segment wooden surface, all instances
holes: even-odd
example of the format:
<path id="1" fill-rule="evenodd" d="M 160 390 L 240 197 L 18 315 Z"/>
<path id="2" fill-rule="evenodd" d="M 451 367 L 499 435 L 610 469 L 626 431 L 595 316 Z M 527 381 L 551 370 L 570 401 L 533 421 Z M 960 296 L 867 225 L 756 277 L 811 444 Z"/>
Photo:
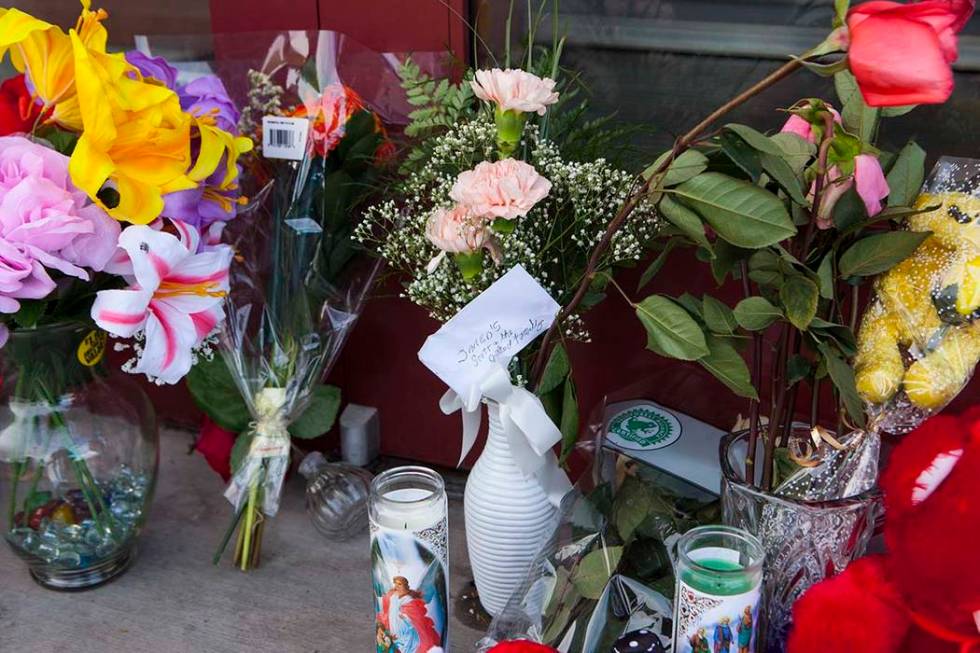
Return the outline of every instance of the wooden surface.
<path id="1" fill-rule="evenodd" d="M 4 545 L 0 551 L 0 651 L 49 653 L 82 652 L 240 653 L 250 651 L 357 653 L 373 650 L 373 622 L 368 539 L 367 532 L 348 542 L 332 543 L 318 536 L 304 512 L 302 479 L 295 475 L 288 481 L 281 511 L 266 530 L 262 567 L 248 575 L 237 571 L 227 560 L 219 567 L 211 566 L 212 553 L 227 523 L 229 507 L 222 495 L 223 484 L 198 455 L 186 455 L 190 434 L 172 430 L 163 432 L 158 490 L 135 564 L 126 574 L 107 586 L 79 594 L 63 594 L 42 589 L 31 580 L 22 562 Z M 467 579 L 461 504 L 451 503 L 451 604 Z M 452 652 L 472 651 L 481 633 L 452 622 Z"/>

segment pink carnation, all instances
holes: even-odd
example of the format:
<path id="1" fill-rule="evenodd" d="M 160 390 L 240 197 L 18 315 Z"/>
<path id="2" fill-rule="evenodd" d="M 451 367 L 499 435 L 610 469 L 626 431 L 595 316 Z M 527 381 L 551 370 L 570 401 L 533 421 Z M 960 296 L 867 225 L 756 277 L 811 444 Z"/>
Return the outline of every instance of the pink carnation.
<path id="1" fill-rule="evenodd" d="M 473 253 L 483 248 L 486 244 L 489 236 L 487 228 L 482 219 L 471 216 L 465 207 L 458 205 L 451 209 L 437 209 L 429 218 L 426 225 L 426 237 L 441 251 L 451 253 Z"/>
<path id="2" fill-rule="evenodd" d="M 488 219 L 502 218 L 510 220 L 525 216 L 538 202 L 548 196 L 552 185 L 550 181 L 538 174 L 534 167 L 522 161 L 514 159 L 505 159 L 497 162 L 482 162 L 472 170 L 460 174 L 450 192 L 450 197 L 474 215 Z"/>
<path id="3" fill-rule="evenodd" d="M 49 269 L 86 280 L 90 277 L 84 268 L 100 271 L 115 253 L 119 232 L 118 223 L 89 201 L 86 195 L 71 184 L 68 174 L 68 157 L 23 137 L 0 137 L 0 312 L 9 313 L 19 310 L 19 299 L 39 299 L 47 296 L 55 287 Z"/>
<path id="4" fill-rule="evenodd" d="M 510 69 L 505 70 L 495 69 L 477 71 L 471 85 L 475 95 L 482 100 L 495 103 L 501 111 L 511 110 L 544 115 L 548 106 L 557 102 L 559 95 L 554 90 L 556 82 L 548 78 L 543 79 L 526 71 Z"/>

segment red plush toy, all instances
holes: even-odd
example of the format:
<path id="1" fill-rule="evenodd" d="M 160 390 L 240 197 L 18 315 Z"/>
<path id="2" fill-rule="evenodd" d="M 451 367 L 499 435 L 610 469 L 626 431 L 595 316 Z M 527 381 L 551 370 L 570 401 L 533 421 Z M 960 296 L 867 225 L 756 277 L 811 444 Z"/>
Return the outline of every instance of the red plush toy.
<path id="1" fill-rule="evenodd" d="M 794 606 L 794 627 L 788 643 L 787 653 L 980 653 L 980 408 L 974 408 L 961 417 L 937 416 L 909 435 L 896 448 L 881 479 L 886 509 L 885 537 L 889 553 L 859 559 L 838 576 L 812 587 Z"/>

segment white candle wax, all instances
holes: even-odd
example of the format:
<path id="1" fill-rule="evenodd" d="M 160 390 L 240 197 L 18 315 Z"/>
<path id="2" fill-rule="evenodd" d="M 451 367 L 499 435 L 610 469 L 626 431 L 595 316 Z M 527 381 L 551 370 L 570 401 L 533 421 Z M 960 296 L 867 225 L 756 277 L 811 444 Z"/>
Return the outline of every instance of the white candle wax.
<path id="1" fill-rule="evenodd" d="M 415 532 L 437 526 L 446 518 L 447 506 L 445 494 L 436 495 L 432 490 L 421 488 L 403 488 L 386 492 L 376 504 L 374 517 L 378 527 Z"/>

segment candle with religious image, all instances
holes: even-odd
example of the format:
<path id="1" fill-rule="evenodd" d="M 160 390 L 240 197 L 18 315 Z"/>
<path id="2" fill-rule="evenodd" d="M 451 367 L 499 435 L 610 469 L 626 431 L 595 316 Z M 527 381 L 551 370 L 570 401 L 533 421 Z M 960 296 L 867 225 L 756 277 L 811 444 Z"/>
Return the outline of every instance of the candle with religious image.
<path id="1" fill-rule="evenodd" d="M 758 539 L 743 530 L 725 526 L 702 526 L 689 531 L 678 540 L 675 562 L 676 586 L 674 616 L 674 652 L 679 653 L 755 653 L 756 649 L 764 554 L 762 546 Z"/>
<path id="2" fill-rule="evenodd" d="M 443 479 L 433 470 L 422 467 L 398 467 L 379 474 L 372 483 L 369 506 L 375 611 L 375 640 L 377 653 L 443 653 L 448 647 L 448 506 Z"/>

